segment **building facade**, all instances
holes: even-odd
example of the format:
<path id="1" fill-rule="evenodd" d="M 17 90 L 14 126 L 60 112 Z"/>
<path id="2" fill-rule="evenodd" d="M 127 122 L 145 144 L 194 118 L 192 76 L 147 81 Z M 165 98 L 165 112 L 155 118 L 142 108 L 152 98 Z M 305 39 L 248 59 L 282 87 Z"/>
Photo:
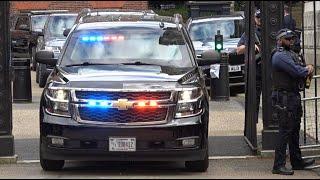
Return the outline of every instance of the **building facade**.
<path id="1" fill-rule="evenodd" d="M 68 10 L 72 12 L 78 12 L 82 9 L 84 8 L 101 9 L 116 8 L 114 9 L 127 9 L 144 10 L 148 9 L 148 1 L 10 1 L 10 12 L 12 13 L 16 13 L 21 11 L 34 10 L 55 10 L 59 9 Z"/>

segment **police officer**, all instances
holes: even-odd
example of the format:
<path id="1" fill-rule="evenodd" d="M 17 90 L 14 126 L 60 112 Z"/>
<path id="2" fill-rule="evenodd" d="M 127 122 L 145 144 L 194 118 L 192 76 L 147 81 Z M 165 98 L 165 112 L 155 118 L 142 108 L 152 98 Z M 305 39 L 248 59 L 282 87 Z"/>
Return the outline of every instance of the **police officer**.
<path id="1" fill-rule="evenodd" d="M 261 55 L 261 48 L 260 50 L 261 42 L 261 12 L 259 8 L 255 13 L 255 46 L 256 58 L 255 56 L 256 64 L 256 94 L 257 110 L 258 114 L 259 112 L 260 99 L 262 87 L 262 71 L 261 60 L 262 62 Z M 245 49 L 247 45 L 247 38 L 245 34 L 246 33 L 243 33 L 237 45 L 237 54 L 243 54 L 245 53 Z M 255 121 L 258 122 L 258 119 Z"/>
<path id="2" fill-rule="evenodd" d="M 304 66 L 300 61 L 296 53 L 295 53 L 290 49 L 293 44 L 295 34 L 289 29 L 281 29 L 277 35 L 277 44 L 278 42 L 277 50 L 272 57 L 272 96 L 273 116 L 274 120 L 279 122 L 279 132 L 277 145 L 275 151 L 275 155 L 274 164 L 272 172 L 273 174 L 292 175 L 294 174 L 293 170 L 297 170 L 303 169 L 307 166 L 309 166 L 314 163 L 313 159 L 302 160 L 299 144 L 299 138 L 300 126 L 302 114 L 301 97 L 299 92 L 304 89 L 304 83 L 307 76 L 312 74 L 314 70 L 313 66 L 311 65 Z M 292 170 L 287 168 L 286 167 L 286 152 L 287 144 L 289 144 L 290 160 L 292 166 Z"/>
<path id="3" fill-rule="evenodd" d="M 294 18 L 292 16 L 289 11 L 290 11 L 290 9 L 288 5 L 284 5 L 284 17 L 283 21 L 284 25 L 283 23 L 284 28 L 287 28 L 293 31 L 297 30 L 296 29 L 296 22 Z"/>

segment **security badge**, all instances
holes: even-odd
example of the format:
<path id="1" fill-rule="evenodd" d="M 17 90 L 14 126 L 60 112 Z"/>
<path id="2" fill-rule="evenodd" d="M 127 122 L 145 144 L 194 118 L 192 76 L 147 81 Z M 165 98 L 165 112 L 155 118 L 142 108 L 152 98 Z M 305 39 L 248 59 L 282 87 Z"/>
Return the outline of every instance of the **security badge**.
<path id="1" fill-rule="evenodd" d="M 113 101 L 112 107 L 117 108 L 119 110 L 129 110 L 127 109 L 132 108 L 134 103 L 133 102 L 129 102 L 128 99 L 118 99 L 118 101 L 114 102 Z"/>

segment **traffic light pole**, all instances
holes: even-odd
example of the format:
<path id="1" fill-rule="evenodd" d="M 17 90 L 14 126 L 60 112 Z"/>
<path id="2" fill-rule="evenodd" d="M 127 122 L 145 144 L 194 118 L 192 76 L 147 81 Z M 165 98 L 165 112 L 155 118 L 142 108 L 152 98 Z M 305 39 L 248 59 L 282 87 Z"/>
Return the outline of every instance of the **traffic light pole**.
<path id="1" fill-rule="evenodd" d="M 0 1 L 0 45 L 1 43 L 0 50 L 0 163 L 9 163 L 16 162 L 17 158 L 14 154 L 14 138 L 12 134 L 12 102 L 11 89 L 10 66 L 10 50 L 11 42 L 10 44 L 9 18 L 9 1 Z"/>

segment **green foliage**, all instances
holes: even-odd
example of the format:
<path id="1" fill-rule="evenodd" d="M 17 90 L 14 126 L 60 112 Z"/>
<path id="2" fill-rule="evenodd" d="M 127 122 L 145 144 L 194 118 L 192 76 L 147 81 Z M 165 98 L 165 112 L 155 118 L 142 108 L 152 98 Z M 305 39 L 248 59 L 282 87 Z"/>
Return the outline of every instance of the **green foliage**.
<path id="1" fill-rule="evenodd" d="M 177 6 L 176 8 L 172 9 L 154 9 L 154 12 L 158 14 L 158 15 L 165 16 L 172 16 L 177 13 L 181 14 L 183 18 L 184 22 L 189 18 L 188 9 L 186 6 Z"/>
<path id="2" fill-rule="evenodd" d="M 245 1 L 234 1 L 234 10 L 237 11 L 244 11 L 245 9 Z"/>

